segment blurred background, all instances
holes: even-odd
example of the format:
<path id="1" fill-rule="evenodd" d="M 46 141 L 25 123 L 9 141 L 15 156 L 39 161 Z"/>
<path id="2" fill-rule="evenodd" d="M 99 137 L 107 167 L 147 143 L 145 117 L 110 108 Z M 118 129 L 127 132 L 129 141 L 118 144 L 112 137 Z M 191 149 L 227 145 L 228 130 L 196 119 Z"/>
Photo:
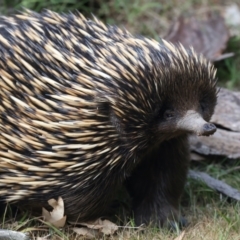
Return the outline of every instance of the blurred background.
<path id="1" fill-rule="evenodd" d="M 156 1 L 152 0 L 110 0 L 106 1 L 102 0 L 51 0 L 47 1 L 37 0 L 2 0 L 0 3 L 0 14 L 8 15 L 24 8 L 31 9 L 38 12 L 46 8 L 58 12 L 79 11 L 90 18 L 92 13 L 99 18 L 105 23 L 112 24 L 124 27 L 132 33 L 139 34 L 157 39 L 164 37 L 174 42 L 180 41 L 185 45 L 193 45 L 198 52 L 205 53 L 204 55 L 214 62 L 218 69 L 219 85 L 232 89 L 240 87 L 240 29 L 240 0 L 231 1 L 219 0 L 160 0 Z M 225 20 L 222 24 L 220 17 L 213 19 L 209 16 L 209 12 L 220 15 Z M 199 22 L 202 20 L 206 22 Z"/>

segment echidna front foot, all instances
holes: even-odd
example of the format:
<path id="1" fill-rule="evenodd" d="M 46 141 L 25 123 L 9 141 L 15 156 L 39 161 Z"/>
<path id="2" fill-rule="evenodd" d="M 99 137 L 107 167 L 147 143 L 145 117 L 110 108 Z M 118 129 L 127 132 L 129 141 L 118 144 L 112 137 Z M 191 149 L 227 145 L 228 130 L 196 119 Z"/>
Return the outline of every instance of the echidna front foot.
<path id="1" fill-rule="evenodd" d="M 175 224 L 184 225 L 186 221 L 183 221 L 179 214 L 179 206 L 185 183 L 188 169 L 189 158 L 188 145 L 186 136 L 182 136 L 164 142 L 144 157 L 143 161 L 138 165 L 126 183 L 129 193 L 132 198 L 132 208 L 136 225 L 141 225 L 141 223 L 154 225 L 158 227 L 170 226 Z"/>
<path id="2" fill-rule="evenodd" d="M 179 211 L 173 207 L 169 206 L 170 205 L 160 206 L 154 206 L 157 208 L 153 208 L 156 210 L 151 209 L 151 206 L 141 205 L 143 206 L 140 206 L 136 209 L 134 209 L 134 219 L 136 226 L 139 226 L 143 224 L 161 228 L 166 228 L 174 230 L 176 230 L 179 228 L 185 227 L 187 224 L 187 220 L 181 216 L 179 215 Z"/>

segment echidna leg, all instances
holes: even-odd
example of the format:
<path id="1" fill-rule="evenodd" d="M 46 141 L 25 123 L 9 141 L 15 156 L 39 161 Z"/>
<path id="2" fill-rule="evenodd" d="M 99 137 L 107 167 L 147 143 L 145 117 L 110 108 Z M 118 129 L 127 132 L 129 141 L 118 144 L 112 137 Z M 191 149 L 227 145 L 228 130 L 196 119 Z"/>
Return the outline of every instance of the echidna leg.
<path id="1" fill-rule="evenodd" d="M 127 181 L 127 188 L 133 200 L 133 209 L 135 222 L 138 226 L 143 223 L 147 224 L 152 223 L 160 227 L 170 223 L 170 225 L 176 222 L 182 225 L 186 224 L 185 219 L 179 216 L 179 205 L 182 192 L 183 192 L 187 174 L 189 162 L 189 153 L 187 137 L 183 136 L 166 141 L 153 151 L 146 155 L 141 163 L 133 172 L 131 176 Z"/>

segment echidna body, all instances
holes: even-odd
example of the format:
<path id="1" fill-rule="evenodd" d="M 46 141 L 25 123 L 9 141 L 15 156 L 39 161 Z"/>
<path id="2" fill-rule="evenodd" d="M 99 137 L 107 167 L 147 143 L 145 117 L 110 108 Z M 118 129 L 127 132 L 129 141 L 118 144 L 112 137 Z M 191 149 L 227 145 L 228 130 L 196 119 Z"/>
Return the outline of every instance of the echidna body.
<path id="1" fill-rule="evenodd" d="M 210 135 L 216 130 L 214 125 L 208 123 L 213 113 L 216 101 L 216 89 L 215 70 L 207 61 L 195 54 L 193 50 L 186 50 L 181 45 L 175 46 L 163 40 L 159 42 L 143 37 L 135 37 L 126 31 L 112 26 L 108 27 L 96 19 L 88 20 L 81 15 L 68 14 L 62 15 L 49 11 L 39 14 L 27 11 L 18 15 L 0 18 L 0 150 L 0 198 L 6 202 L 21 202 L 31 204 L 46 204 L 47 200 L 61 196 L 64 201 L 66 209 L 65 213 L 71 219 L 76 218 L 80 221 L 91 220 L 101 216 L 110 203 L 117 188 L 125 184 L 133 200 L 133 209 L 137 223 L 153 221 L 161 226 L 168 218 L 176 215 L 188 168 L 189 154 L 187 139 L 187 134 Z"/>

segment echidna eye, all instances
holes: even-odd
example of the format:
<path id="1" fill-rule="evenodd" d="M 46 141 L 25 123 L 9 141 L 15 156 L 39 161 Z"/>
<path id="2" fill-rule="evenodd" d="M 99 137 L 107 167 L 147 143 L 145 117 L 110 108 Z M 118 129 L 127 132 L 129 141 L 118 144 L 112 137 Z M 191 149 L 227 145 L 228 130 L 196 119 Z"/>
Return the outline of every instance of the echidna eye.
<path id="1" fill-rule="evenodd" d="M 202 112 L 204 112 L 206 110 L 206 106 L 205 106 L 204 102 L 200 102 L 200 107 Z"/>
<path id="2" fill-rule="evenodd" d="M 174 116 L 174 112 L 171 110 L 166 110 L 164 113 L 163 117 L 165 118 L 163 119 L 169 120 L 167 119 L 172 119 Z"/>

